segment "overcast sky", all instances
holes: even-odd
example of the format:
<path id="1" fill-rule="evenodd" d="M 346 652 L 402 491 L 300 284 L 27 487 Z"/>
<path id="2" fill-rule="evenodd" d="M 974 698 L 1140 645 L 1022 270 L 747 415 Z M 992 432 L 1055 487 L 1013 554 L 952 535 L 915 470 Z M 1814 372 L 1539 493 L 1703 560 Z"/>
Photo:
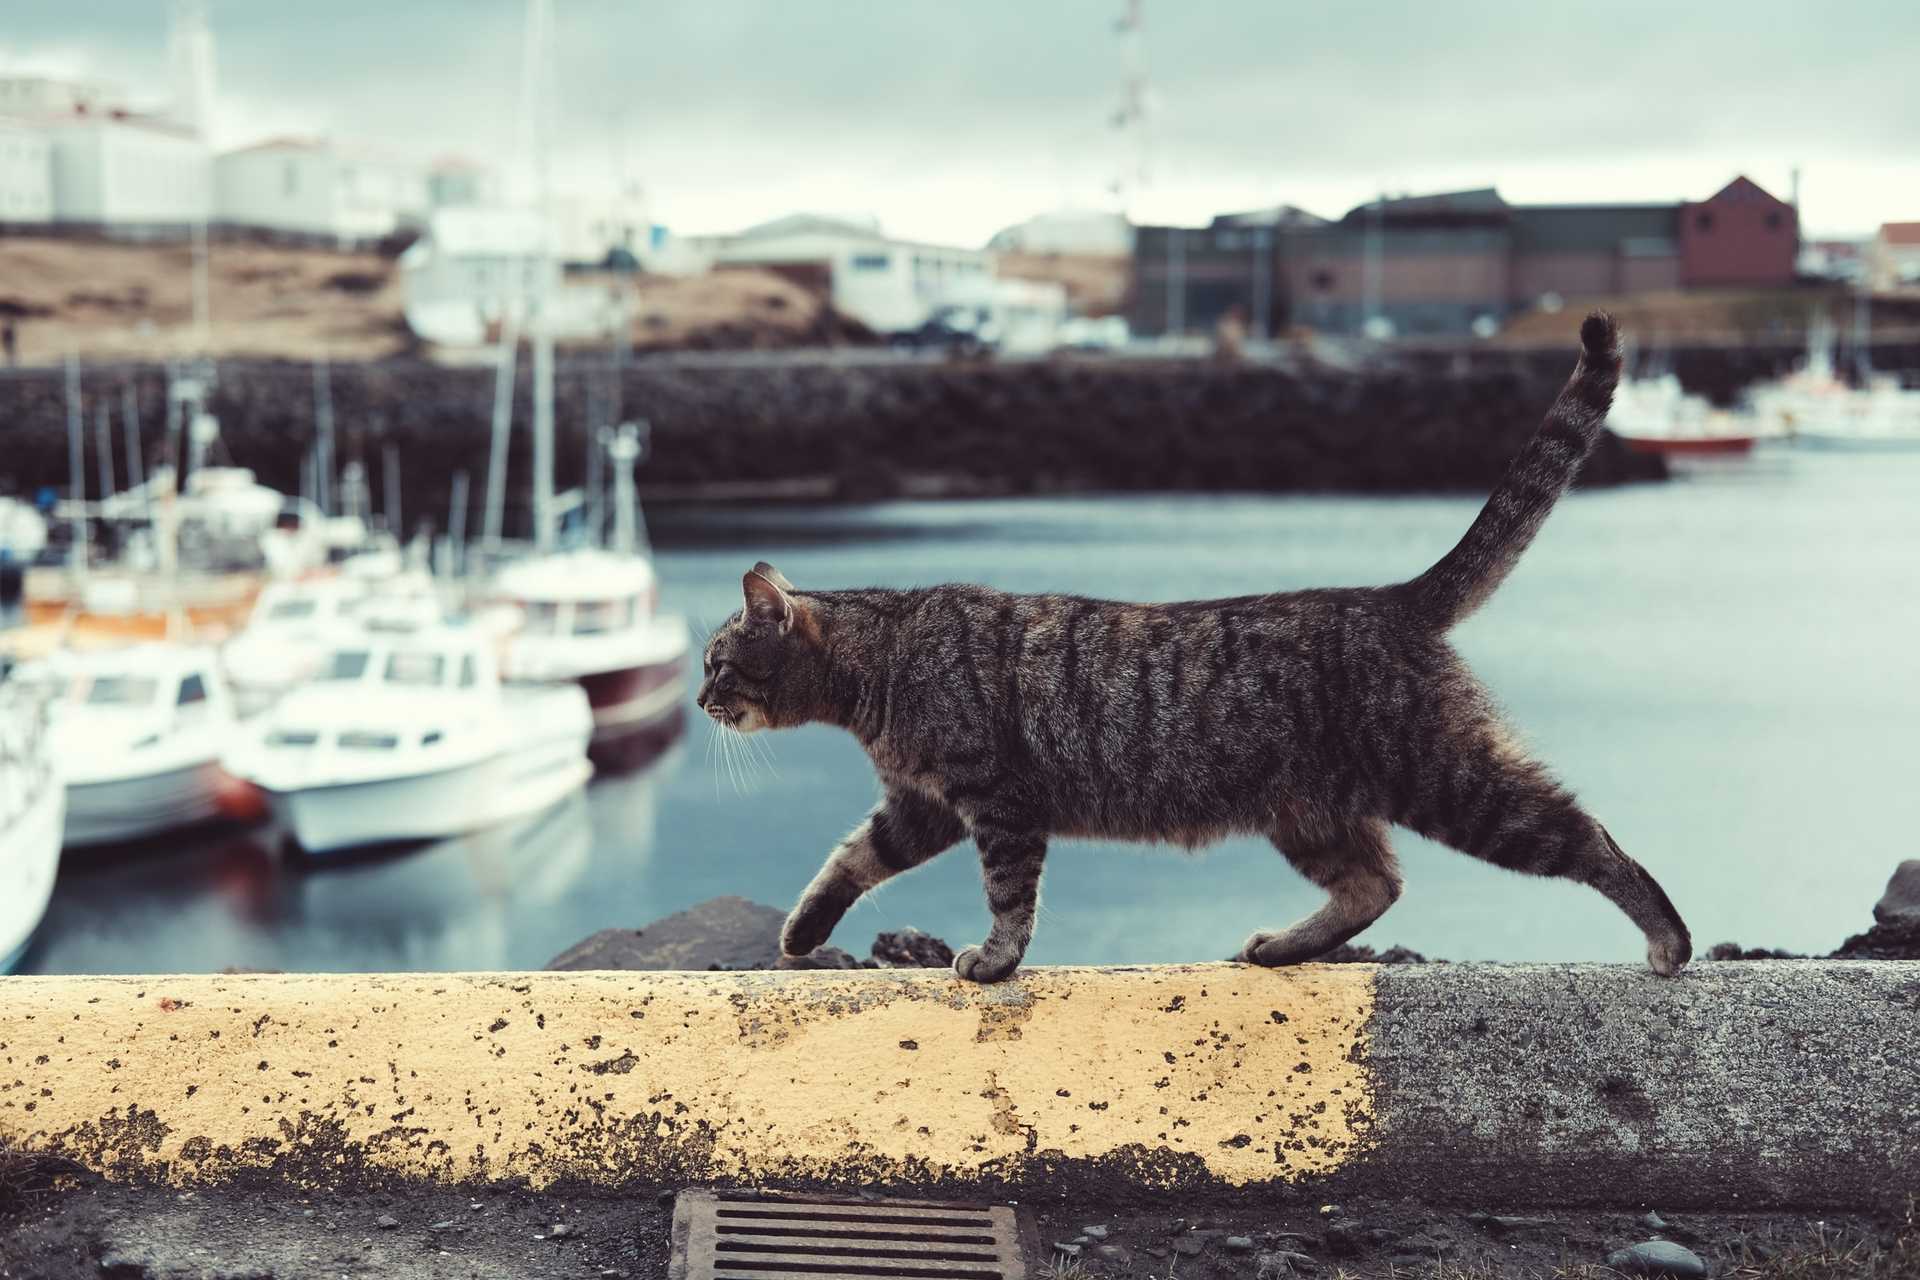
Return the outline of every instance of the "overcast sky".
<path id="1" fill-rule="evenodd" d="M 1883 220 L 1920 219 L 1920 5 L 1908 0 L 1632 0 L 1616 5 L 1482 0 L 1328 5 L 1262 0 L 1146 0 L 1143 57 L 1150 84 L 1149 183 L 1131 203 L 1137 220 L 1203 220 L 1216 211 L 1285 201 L 1334 216 L 1376 192 L 1492 185 L 1519 202 L 1703 198 L 1740 172 L 1785 198 L 1792 166 L 1801 166 L 1804 224 L 1810 233 L 1868 233 Z M 1122 156 L 1109 123 L 1122 83 L 1113 0 L 556 0 L 564 187 L 609 181 L 624 168 L 652 194 L 656 217 L 682 232 L 731 229 L 795 209 L 873 212 L 895 233 L 972 244 L 1025 215 L 1059 206 L 1108 207 Z M 217 142 L 232 146 L 279 132 L 315 133 L 422 159 L 451 151 L 510 160 L 515 153 L 523 0 L 210 0 L 218 54 Z M 103 76 L 145 103 L 165 97 L 167 0 L 0 0 L 0 66 Z"/>

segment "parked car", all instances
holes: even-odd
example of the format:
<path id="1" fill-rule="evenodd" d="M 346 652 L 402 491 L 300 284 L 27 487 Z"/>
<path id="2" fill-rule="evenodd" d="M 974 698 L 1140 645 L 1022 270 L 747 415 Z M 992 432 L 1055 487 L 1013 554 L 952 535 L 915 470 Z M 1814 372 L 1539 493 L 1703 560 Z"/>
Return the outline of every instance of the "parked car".
<path id="1" fill-rule="evenodd" d="M 1001 330 L 987 306 L 953 304 L 938 307 L 917 327 L 890 335 L 890 345 L 899 350 L 914 351 L 940 351 L 951 355 L 971 357 L 987 354 L 998 348 Z"/>

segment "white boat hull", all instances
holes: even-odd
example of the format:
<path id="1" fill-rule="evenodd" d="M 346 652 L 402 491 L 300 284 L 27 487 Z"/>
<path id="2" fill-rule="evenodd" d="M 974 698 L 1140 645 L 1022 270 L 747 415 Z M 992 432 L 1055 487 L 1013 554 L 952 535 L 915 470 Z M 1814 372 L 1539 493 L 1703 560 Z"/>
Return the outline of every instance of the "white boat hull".
<path id="1" fill-rule="evenodd" d="M 586 733 L 570 733 L 521 744 L 511 750 L 437 772 L 281 792 L 266 792 L 274 815 L 306 852 L 319 854 L 378 844 L 446 838 L 474 831 L 508 819 L 541 811 L 583 786 L 593 770 L 586 760 Z"/>
<path id="2" fill-rule="evenodd" d="M 48 784 L 0 836 L 0 973 L 11 972 L 19 961 L 45 913 L 53 890 L 60 855 L 66 794 L 61 786 Z"/>
<path id="3" fill-rule="evenodd" d="M 142 776 L 67 785 L 65 843 L 71 848 L 136 840 L 215 819 L 221 815 L 222 778 L 216 762 L 208 760 Z"/>
<path id="4" fill-rule="evenodd" d="M 1794 438 L 1802 446 L 1822 451 L 1841 452 L 1907 452 L 1920 450 L 1920 433 L 1855 433 L 1800 430 Z"/>

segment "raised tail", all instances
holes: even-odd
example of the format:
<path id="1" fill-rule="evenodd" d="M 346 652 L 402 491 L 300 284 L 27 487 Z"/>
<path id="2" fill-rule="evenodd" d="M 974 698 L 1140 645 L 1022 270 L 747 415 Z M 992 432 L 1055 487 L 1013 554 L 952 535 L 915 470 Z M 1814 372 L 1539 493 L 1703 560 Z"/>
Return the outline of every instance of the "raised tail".
<path id="1" fill-rule="evenodd" d="M 1449 627 L 1477 609 L 1507 577 L 1591 449 L 1604 425 L 1622 365 L 1616 324 L 1610 315 L 1596 311 L 1587 316 L 1581 328 L 1582 353 L 1573 373 L 1539 427 L 1515 459 L 1462 540 L 1429 570 L 1405 585 L 1416 610 L 1437 628 Z"/>

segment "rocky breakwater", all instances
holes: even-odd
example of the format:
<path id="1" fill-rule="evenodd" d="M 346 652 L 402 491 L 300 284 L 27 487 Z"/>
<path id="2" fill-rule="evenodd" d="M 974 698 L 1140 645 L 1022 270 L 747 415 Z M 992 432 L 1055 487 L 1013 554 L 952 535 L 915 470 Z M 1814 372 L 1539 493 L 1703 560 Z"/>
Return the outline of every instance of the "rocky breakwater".
<path id="1" fill-rule="evenodd" d="M 640 476 L 648 497 L 872 499 L 899 495 L 1198 490 L 1407 492 L 1488 490 L 1537 424 L 1571 361 L 1563 352 L 1559 361 L 1442 373 L 1403 369 L 1363 372 L 1185 361 L 916 362 L 899 360 L 706 363 L 667 358 L 640 360 L 627 368 L 621 390 L 624 412 L 652 423 L 654 448 Z M 492 373 L 409 360 L 334 365 L 330 380 L 341 460 L 360 457 L 377 471 L 385 444 L 398 448 L 406 519 L 444 518 L 452 475 L 465 469 L 477 485 L 486 472 Z M 224 454 L 290 492 L 315 433 L 311 367 L 285 362 L 223 363 L 211 406 L 222 422 Z M 0 455 L 6 458 L 4 482 L 22 491 L 67 484 L 66 412 L 62 372 L 44 368 L 0 375 Z M 590 408 L 607 389 L 604 363 L 563 360 L 558 378 L 558 483 L 576 485 L 584 476 Z M 100 402 L 120 413 L 124 388 L 132 387 L 149 461 L 163 452 L 164 376 L 152 366 L 93 366 L 82 371 L 88 423 Z M 1660 459 L 1631 454 L 1609 436 L 1584 469 L 1586 483 L 1605 484 L 1664 475 Z M 530 444 L 521 430 L 510 458 L 511 506 L 524 510 Z M 517 423 L 529 421 L 529 381 L 518 387 Z"/>

